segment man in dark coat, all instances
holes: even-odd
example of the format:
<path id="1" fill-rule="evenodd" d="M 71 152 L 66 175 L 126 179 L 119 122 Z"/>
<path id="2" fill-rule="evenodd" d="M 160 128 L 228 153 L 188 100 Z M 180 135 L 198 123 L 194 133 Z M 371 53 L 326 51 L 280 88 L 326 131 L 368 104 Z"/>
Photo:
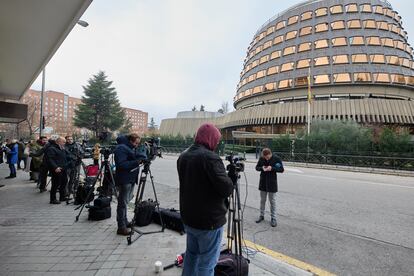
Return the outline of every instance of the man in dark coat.
<path id="1" fill-rule="evenodd" d="M 66 142 L 65 138 L 59 137 L 55 141 L 51 140 L 49 141 L 50 145 L 46 150 L 45 154 L 47 162 L 48 169 L 52 175 L 52 185 L 50 193 L 50 204 L 60 204 L 60 201 L 66 201 L 66 195 L 65 188 L 66 190 L 67 177 L 65 169 L 67 165 L 67 161 L 66 152 L 64 147 Z M 60 200 L 58 201 L 56 198 L 56 192 L 59 187 Z"/>
<path id="2" fill-rule="evenodd" d="M 277 173 L 284 173 L 284 168 L 281 159 L 277 155 L 273 154 L 269 148 L 264 148 L 262 151 L 262 155 L 259 160 L 256 166 L 256 170 L 261 172 L 260 177 L 259 187 L 261 200 L 260 203 L 260 214 L 259 218 L 255 223 L 259 223 L 264 220 L 265 207 L 266 201 L 266 197 L 270 198 L 269 199 L 271 212 L 271 227 L 277 227 L 276 206 L 276 194 L 278 190 Z"/>
<path id="3" fill-rule="evenodd" d="M 127 219 L 127 205 L 132 198 L 132 194 L 135 183 L 137 182 L 139 171 L 138 167 L 146 157 L 146 154 L 142 151 L 137 150 L 137 148 L 140 143 L 140 136 L 136 134 L 132 134 L 125 136 L 121 136 L 117 138 L 117 146 L 114 153 L 115 157 L 116 172 L 115 181 L 119 191 L 117 210 L 117 221 L 118 225 L 117 234 L 122 235 L 129 235 L 130 231 L 128 228 L 130 224 Z"/>
<path id="4" fill-rule="evenodd" d="M 23 139 L 21 139 L 17 142 L 18 148 L 18 155 L 17 168 L 18 170 L 22 169 L 21 166 L 21 161 L 25 162 L 24 163 L 24 165 L 23 169 L 25 169 L 26 163 L 26 158 L 24 154 L 25 145 Z"/>
<path id="5" fill-rule="evenodd" d="M 68 163 L 67 168 L 67 174 L 68 182 L 66 186 L 66 193 L 69 198 L 71 194 L 74 194 L 74 191 L 77 189 L 81 164 L 82 159 L 84 152 L 82 148 L 79 144 L 74 141 L 72 136 L 69 135 L 65 137 L 66 141 L 65 148 L 67 155 L 67 159 Z"/>
<path id="6" fill-rule="evenodd" d="M 228 208 L 225 200 L 230 196 L 233 190 L 233 183 L 226 173 L 223 162 L 218 155 L 214 152 L 219 142 L 221 135 L 218 129 L 213 124 L 203 124 L 198 130 L 195 139 L 195 143 L 182 153 L 177 161 L 177 167 L 179 178 L 180 188 L 180 211 L 187 235 L 187 243 L 184 261 L 183 276 L 198 275 L 214 275 L 214 268 L 218 260 L 220 252 L 220 245 L 223 233 L 223 226 L 226 222 L 226 215 Z"/>
<path id="7" fill-rule="evenodd" d="M 34 152 L 31 152 L 30 155 L 32 157 L 41 159 L 41 163 L 39 168 L 39 172 L 38 181 L 37 181 L 40 192 L 44 192 L 48 190 L 46 188 L 48 172 L 47 158 L 45 153 L 50 145 L 52 144 L 48 142 L 48 141 L 46 136 L 41 136 L 38 141 L 41 146 L 42 146 L 41 149 Z"/>

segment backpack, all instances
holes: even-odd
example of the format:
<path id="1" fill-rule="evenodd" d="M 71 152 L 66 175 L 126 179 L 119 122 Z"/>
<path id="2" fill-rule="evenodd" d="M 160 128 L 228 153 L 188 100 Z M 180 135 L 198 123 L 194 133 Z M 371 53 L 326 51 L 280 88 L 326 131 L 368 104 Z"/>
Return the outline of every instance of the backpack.
<path id="1" fill-rule="evenodd" d="M 228 250 L 225 250 L 220 253 L 219 259 L 216 265 L 215 270 L 215 276 L 248 276 L 249 266 L 249 261 L 245 257 L 234 254 Z"/>

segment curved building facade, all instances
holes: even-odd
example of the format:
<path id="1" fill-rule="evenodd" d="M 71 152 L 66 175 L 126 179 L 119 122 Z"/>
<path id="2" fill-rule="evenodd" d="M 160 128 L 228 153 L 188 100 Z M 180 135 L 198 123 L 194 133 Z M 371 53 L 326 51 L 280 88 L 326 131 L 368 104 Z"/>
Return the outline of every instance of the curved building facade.
<path id="1" fill-rule="evenodd" d="M 235 111 L 215 121 L 221 128 L 232 130 L 241 130 L 265 133 L 294 133 L 298 127 L 302 128 L 307 122 L 307 112 L 308 90 L 310 86 L 312 100 L 311 109 L 311 119 L 325 119 L 354 120 L 361 123 L 374 124 L 392 124 L 411 129 L 414 125 L 414 72 L 413 49 L 408 42 L 407 32 L 403 29 L 401 17 L 388 1 L 378 0 L 314 0 L 301 3 L 273 17 L 258 30 L 249 46 L 234 99 Z"/>

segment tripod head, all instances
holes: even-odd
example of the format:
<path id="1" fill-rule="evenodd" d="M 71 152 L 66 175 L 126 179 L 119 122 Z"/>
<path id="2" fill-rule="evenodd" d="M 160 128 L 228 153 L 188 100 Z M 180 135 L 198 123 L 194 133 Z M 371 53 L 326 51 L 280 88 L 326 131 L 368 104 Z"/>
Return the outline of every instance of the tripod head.
<path id="1" fill-rule="evenodd" d="M 246 159 L 242 157 L 240 157 L 232 153 L 224 158 L 228 161 L 230 162 L 227 166 L 226 168 L 228 172 L 228 176 L 232 179 L 234 185 L 238 184 L 237 183 L 237 181 L 240 177 L 240 172 L 243 172 L 245 167 L 243 161 L 247 160 Z"/>

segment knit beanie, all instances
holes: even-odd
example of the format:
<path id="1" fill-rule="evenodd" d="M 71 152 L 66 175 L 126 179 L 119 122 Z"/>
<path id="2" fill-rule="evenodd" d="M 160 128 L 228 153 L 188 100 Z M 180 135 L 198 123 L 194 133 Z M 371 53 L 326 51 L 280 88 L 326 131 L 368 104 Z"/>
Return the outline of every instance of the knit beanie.
<path id="1" fill-rule="evenodd" d="M 201 125 L 197 131 L 197 133 L 195 139 L 195 143 L 200 144 L 205 146 L 209 149 L 213 151 L 214 151 L 218 144 L 221 137 L 221 133 L 220 132 L 213 124 L 209 123 L 204 123 L 206 124 Z"/>

